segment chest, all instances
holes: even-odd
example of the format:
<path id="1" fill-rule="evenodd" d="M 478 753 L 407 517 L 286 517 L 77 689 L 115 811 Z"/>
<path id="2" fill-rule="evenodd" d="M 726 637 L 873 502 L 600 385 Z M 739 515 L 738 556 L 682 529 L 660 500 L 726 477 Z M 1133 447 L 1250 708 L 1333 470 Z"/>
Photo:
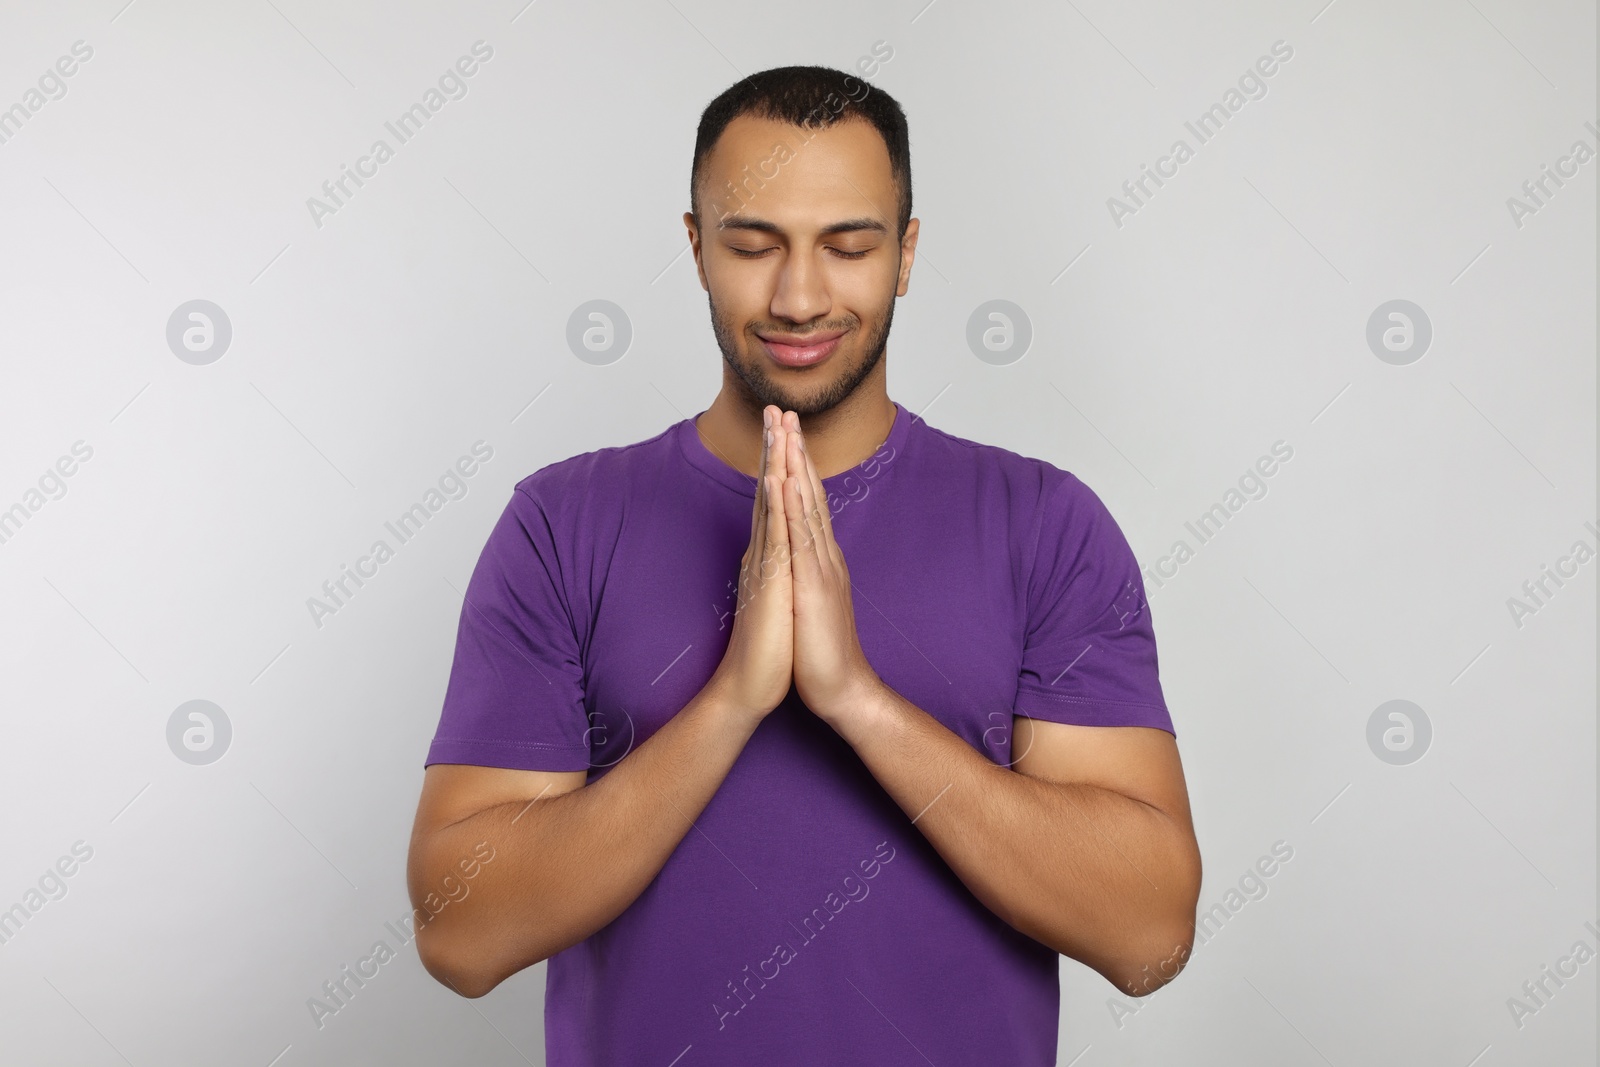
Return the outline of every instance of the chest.
<path id="1" fill-rule="evenodd" d="M 1011 714 L 1021 660 L 1024 618 L 1014 532 L 993 526 L 998 520 L 974 510 L 878 496 L 843 508 L 834 518 L 834 531 L 849 566 L 858 638 L 869 663 L 888 685 L 997 762 L 1008 762 Z M 600 774 L 671 719 L 709 680 L 727 648 L 734 619 L 737 570 L 749 536 L 750 500 L 730 494 L 641 502 L 579 568 L 576 612 L 582 612 L 583 657 L 593 763 Z"/>

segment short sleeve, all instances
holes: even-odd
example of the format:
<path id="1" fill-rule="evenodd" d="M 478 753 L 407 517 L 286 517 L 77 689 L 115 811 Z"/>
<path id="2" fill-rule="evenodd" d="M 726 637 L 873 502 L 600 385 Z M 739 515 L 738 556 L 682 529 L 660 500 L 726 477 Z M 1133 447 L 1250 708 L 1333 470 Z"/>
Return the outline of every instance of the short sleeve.
<path id="1" fill-rule="evenodd" d="M 1027 619 L 1015 714 L 1073 725 L 1155 727 L 1176 735 L 1159 681 L 1158 660 L 1151 613 L 1136 559 L 1121 530 L 1099 497 L 1075 476 L 1067 474 L 1047 493 L 1041 509 L 1027 591 Z"/>
<path id="2" fill-rule="evenodd" d="M 589 766 L 588 724 L 583 691 L 583 666 L 556 549 L 556 537 L 543 505 L 519 486 L 491 532 L 469 581 L 461 611 L 452 666 L 438 726 L 424 763 L 470 764 L 524 770 L 586 770 Z"/>

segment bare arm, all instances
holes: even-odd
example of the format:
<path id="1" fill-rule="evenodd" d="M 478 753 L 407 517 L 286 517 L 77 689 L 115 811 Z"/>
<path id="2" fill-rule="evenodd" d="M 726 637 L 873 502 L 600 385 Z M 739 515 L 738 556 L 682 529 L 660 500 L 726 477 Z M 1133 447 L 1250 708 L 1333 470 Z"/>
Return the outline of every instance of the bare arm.
<path id="1" fill-rule="evenodd" d="M 740 594 L 727 650 L 713 678 L 682 710 L 591 785 L 585 771 L 547 772 L 446 764 L 428 766 L 411 839 L 406 881 L 413 905 L 430 918 L 417 929 L 418 954 L 428 972 L 466 997 L 482 996 L 507 977 L 590 936 L 620 915 L 654 879 L 716 791 L 761 720 L 786 697 L 792 681 L 793 630 L 787 531 L 781 500 L 785 450 L 771 447 L 782 432 L 774 429 L 774 440 L 763 445 L 761 480 L 773 493 L 756 493 L 750 541 L 740 566 Z M 424 906 L 442 887 L 464 860 L 474 873 L 465 894 L 434 910 Z"/>
<path id="2" fill-rule="evenodd" d="M 812 712 L 835 729 L 978 900 L 1018 931 L 1082 962 L 1134 996 L 1146 994 L 1175 975 L 1192 948 L 1201 866 L 1174 735 L 1148 727 L 1086 727 L 1013 716 L 1014 770 L 995 763 L 876 676 L 857 639 L 848 565 L 833 533 L 825 492 L 793 415 L 794 433 L 793 476 L 784 483 L 786 513 L 790 516 L 796 627 L 794 670 L 796 691 Z"/>
<path id="3" fill-rule="evenodd" d="M 622 913 L 652 881 L 711 798 L 759 722 L 760 716 L 739 712 L 710 686 L 593 785 L 585 785 L 586 772 L 539 772 L 436 763 L 427 769 L 410 848 L 407 879 L 413 905 L 420 907 L 430 892 L 441 896 L 440 883 L 484 841 L 494 851 L 471 880 L 469 894 L 443 908 L 418 930 L 416 944 L 426 970 L 467 997 L 482 996 L 509 976 L 588 937 Z"/>
<path id="4" fill-rule="evenodd" d="M 976 897 L 1012 927 L 1087 965 L 1133 996 L 1144 996 L 1177 975 L 1192 948 L 1201 864 L 1175 739 L 1165 731 L 1141 727 L 1085 727 L 1014 717 L 1015 770 L 995 763 L 884 684 L 857 706 L 857 714 L 835 724 L 869 769 Z"/>

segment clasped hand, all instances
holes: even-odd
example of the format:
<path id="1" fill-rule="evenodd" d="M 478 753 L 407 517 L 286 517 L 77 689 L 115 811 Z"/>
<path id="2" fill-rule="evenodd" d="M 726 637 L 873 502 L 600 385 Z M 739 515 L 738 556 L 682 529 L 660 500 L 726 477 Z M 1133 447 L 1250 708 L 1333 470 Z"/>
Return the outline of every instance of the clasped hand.
<path id="1" fill-rule="evenodd" d="M 741 562 L 737 603 L 729 646 L 714 678 L 738 705 L 764 716 L 784 699 L 791 684 L 809 709 L 836 728 L 881 682 L 866 659 L 857 636 L 847 564 L 833 534 L 825 490 L 804 441 L 797 414 L 769 405 L 764 410 L 763 446 L 752 518 L 751 539 Z"/>

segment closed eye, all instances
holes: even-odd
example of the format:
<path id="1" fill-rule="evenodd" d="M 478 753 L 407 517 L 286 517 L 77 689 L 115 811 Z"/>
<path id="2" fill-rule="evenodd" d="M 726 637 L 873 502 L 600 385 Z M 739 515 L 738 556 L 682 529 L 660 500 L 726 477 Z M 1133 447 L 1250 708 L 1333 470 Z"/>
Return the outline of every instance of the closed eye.
<path id="1" fill-rule="evenodd" d="M 747 250 L 734 247 L 729 247 L 730 251 L 737 256 L 750 259 L 760 258 L 774 249 L 770 248 L 756 250 Z M 855 252 L 847 252 L 842 250 L 829 248 L 842 259 L 856 260 L 861 259 L 870 253 L 871 249 Z"/>

